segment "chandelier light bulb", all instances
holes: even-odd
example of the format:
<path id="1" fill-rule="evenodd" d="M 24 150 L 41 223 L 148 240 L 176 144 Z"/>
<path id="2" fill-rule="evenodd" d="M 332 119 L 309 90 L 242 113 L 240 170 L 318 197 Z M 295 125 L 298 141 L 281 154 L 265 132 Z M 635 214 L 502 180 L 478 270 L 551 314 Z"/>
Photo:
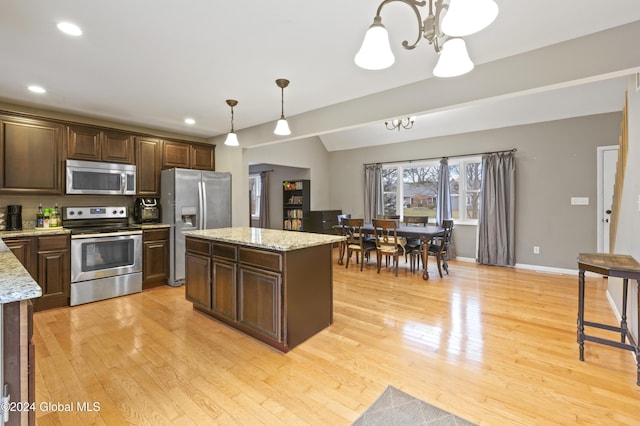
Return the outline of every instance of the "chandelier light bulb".
<path id="1" fill-rule="evenodd" d="M 390 46 L 389 37 L 386 28 L 382 25 L 380 16 L 376 16 L 373 23 L 367 31 L 360 49 L 354 58 L 356 65 L 364 69 L 371 70 L 381 70 L 389 67 L 394 63 L 395 59 Z"/>
<path id="2" fill-rule="evenodd" d="M 441 29 L 447 35 L 455 37 L 459 37 L 469 35 L 480 31 L 488 26 L 494 21 L 498 14 L 499 9 L 494 0 L 451 0 L 448 9 L 442 18 Z"/>
<path id="3" fill-rule="evenodd" d="M 469 56 L 466 48 L 466 44 L 462 38 L 454 38 L 446 41 L 442 48 L 438 62 L 433 71 L 434 76 L 439 77 L 455 77 L 469 72 L 475 67 Z"/>

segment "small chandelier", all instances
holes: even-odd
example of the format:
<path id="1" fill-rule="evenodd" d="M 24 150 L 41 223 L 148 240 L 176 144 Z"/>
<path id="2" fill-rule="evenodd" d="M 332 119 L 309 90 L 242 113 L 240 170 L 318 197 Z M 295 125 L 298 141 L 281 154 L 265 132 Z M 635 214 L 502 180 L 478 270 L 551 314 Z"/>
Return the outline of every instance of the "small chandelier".
<path id="1" fill-rule="evenodd" d="M 234 115 L 233 108 L 238 104 L 237 100 L 228 99 L 226 102 L 231 108 L 231 129 L 227 136 L 226 140 L 225 140 L 224 144 L 228 146 L 239 146 L 239 142 L 236 134 L 234 130 Z"/>
<path id="2" fill-rule="evenodd" d="M 276 127 L 273 134 L 284 136 L 292 134 L 291 133 L 289 126 L 284 114 L 284 88 L 288 86 L 290 80 L 284 79 L 277 79 L 276 82 L 277 86 L 281 88 L 281 116 L 277 123 Z"/>
<path id="3" fill-rule="evenodd" d="M 452 77 L 464 74 L 472 70 L 474 65 L 469 57 L 464 40 L 460 37 L 472 34 L 485 28 L 492 23 L 498 13 L 498 5 L 492 0 L 383 0 L 378 7 L 373 23 L 368 29 L 359 52 L 355 55 L 355 62 L 359 67 L 370 70 L 378 70 L 388 68 L 394 63 L 395 59 L 390 47 L 388 33 L 382 23 L 381 10 L 388 3 L 399 1 L 409 6 L 415 13 L 418 25 L 418 37 L 412 45 L 406 40 L 401 43 L 406 50 L 413 50 L 424 37 L 440 56 L 433 73 L 436 77 Z M 429 5 L 429 14 L 423 21 L 418 8 L 426 5 L 428 1 Z"/>
<path id="4" fill-rule="evenodd" d="M 411 129 L 416 119 L 417 118 L 414 116 L 399 119 L 395 119 L 391 121 L 385 121 L 385 125 L 388 130 L 396 130 L 400 131 L 402 129 Z"/>

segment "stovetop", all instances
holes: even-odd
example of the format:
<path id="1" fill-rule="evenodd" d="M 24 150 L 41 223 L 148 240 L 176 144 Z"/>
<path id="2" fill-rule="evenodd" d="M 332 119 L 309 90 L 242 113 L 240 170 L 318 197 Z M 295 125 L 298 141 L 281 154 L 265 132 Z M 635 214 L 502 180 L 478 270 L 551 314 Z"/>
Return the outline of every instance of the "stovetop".
<path id="1" fill-rule="evenodd" d="M 70 229 L 72 235 L 93 233 L 110 233 L 135 230 L 141 230 L 141 226 L 129 224 L 128 209 L 126 206 L 104 207 L 62 207 L 62 215 L 64 227 Z"/>

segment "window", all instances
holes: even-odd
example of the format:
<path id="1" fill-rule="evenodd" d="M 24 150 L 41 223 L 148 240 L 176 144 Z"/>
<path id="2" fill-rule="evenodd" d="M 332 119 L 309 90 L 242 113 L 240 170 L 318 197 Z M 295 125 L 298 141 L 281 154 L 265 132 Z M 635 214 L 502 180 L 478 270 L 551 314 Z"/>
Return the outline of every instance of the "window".
<path id="1" fill-rule="evenodd" d="M 249 175 L 249 180 L 250 210 L 251 218 L 257 220 L 260 218 L 261 179 L 259 174 L 254 175 Z"/>
<path id="2" fill-rule="evenodd" d="M 439 171 L 439 161 L 428 161 L 419 163 L 384 165 L 382 176 L 385 215 L 399 214 L 403 216 L 427 216 L 435 220 Z M 449 159 L 450 188 L 452 211 L 452 218 L 459 223 L 477 224 L 479 209 L 482 172 L 481 158 L 477 157 Z M 402 184 L 398 186 L 398 176 L 402 176 Z"/>

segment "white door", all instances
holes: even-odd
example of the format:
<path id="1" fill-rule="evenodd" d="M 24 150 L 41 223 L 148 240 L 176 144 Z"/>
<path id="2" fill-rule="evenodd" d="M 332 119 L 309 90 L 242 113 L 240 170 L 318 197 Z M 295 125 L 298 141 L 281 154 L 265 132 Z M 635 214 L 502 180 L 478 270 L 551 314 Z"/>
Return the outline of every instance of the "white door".
<path id="1" fill-rule="evenodd" d="M 619 146 L 605 146 L 603 147 L 598 147 L 597 169 L 598 173 L 598 212 L 597 216 L 598 224 L 598 252 L 605 253 L 609 253 L 609 242 L 610 220 L 612 209 L 612 202 L 615 177 L 618 155 Z"/>

